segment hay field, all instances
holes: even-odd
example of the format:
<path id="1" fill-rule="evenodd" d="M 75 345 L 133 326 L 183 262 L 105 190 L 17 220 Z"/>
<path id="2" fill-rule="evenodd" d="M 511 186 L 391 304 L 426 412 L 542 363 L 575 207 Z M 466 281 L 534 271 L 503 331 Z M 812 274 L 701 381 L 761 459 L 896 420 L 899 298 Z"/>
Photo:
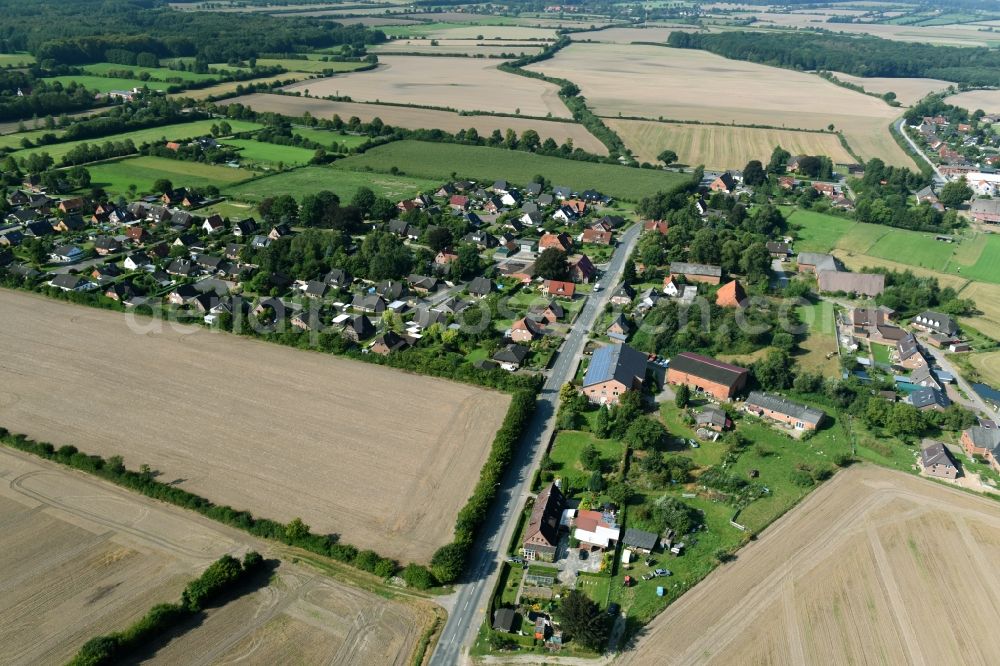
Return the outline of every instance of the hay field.
<path id="1" fill-rule="evenodd" d="M 635 42 L 666 42 L 671 32 L 681 32 L 694 30 L 697 28 L 677 25 L 679 26 L 616 27 L 600 30 L 575 33 L 570 35 L 574 42 L 591 42 L 629 44 Z"/>
<path id="2" fill-rule="evenodd" d="M 368 102 L 378 101 L 505 113 L 515 113 L 543 117 L 549 114 L 559 118 L 571 118 L 572 114 L 558 96 L 558 85 L 498 71 L 496 62 L 484 59 L 440 57 L 431 59 L 417 56 L 382 56 L 378 67 L 374 70 L 300 82 L 284 87 L 285 91 L 301 93 L 316 97 L 348 96 L 357 101 Z"/>
<path id="3" fill-rule="evenodd" d="M 438 56 L 447 54 L 467 56 L 482 56 L 487 57 L 513 53 L 519 56 L 526 54 L 535 54 L 541 51 L 545 43 L 532 43 L 521 40 L 462 40 L 456 39 L 440 40 L 418 39 L 397 39 L 379 45 L 368 47 L 370 51 L 379 54 L 391 54 L 412 53 Z M 437 45 L 432 45 L 431 41 L 437 41 Z"/>
<path id="4" fill-rule="evenodd" d="M 879 157 L 888 163 L 913 166 L 913 162 L 891 137 L 888 126 L 898 113 L 881 100 L 837 86 L 816 76 L 742 61 L 731 60 L 702 51 L 641 45 L 593 44 L 573 44 L 549 60 L 530 65 L 528 69 L 571 80 L 579 86 L 589 105 L 598 115 L 709 122 L 765 125 L 793 129 L 824 129 L 830 124 L 843 131 L 852 149 L 864 158 Z"/>
<path id="5" fill-rule="evenodd" d="M 430 39 L 452 39 L 545 40 L 554 40 L 556 36 L 556 28 L 540 28 L 517 25 L 459 25 L 454 23 L 444 22 L 440 23 L 384 27 L 383 31 L 389 36 L 404 37 L 413 37 L 420 36 Z"/>
<path id="6" fill-rule="evenodd" d="M 1000 90 L 975 90 L 960 93 L 956 95 L 945 98 L 947 103 L 973 111 L 981 109 L 987 113 L 1000 113 Z"/>
<path id="7" fill-rule="evenodd" d="M 330 119 L 337 115 L 346 120 L 353 116 L 359 117 L 365 123 L 376 117 L 382 119 L 385 124 L 409 129 L 436 128 L 453 133 L 463 129 L 475 128 L 483 137 L 496 130 L 514 129 L 519 135 L 528 129 L 535 129 L 543 140 L 550 137 L 560 144 L 571 138 L 574 146 L 599 155 L 607 155 L 607 147 L 578 123 L 502 116 L 472 115 L 465 116 L 452 112 L 418 108 L 368 104 L 352 102 L 337 102 L 306 97 L 297 97 L 259 93 L 228 99 L 219 104 L 240 103 L 258 112 L 272 112 L 297 117 L 308 111 L 313 117 Z"/>
<path id="8" fill-rule="evenodd" d="M 96 635 L 124 629 L 157 603 L 177 601 L 183 586 L 224 553 L 240 554 L 251 547 L 270 558 L 269 545 L 174 506 L 166 505 L 4 447 L 0 451 L 0 517 L 5 529 L 0 541 L 0 564 L 4 572 L 4 593 L 0 599 L 0 646 L 6 664 L 65 663 L 85 641 Z M 242 654 L 259 664 L 259 657 L 270 656 L 270 663 L 351 663 L 350 654 L 370 663 L 407 664 L 420 633 L 430 620 L 429 607 L 418 600 L 393 601 L 283 562 L 269 585 L 220 607 L 208 610 L 203 622 L 174 639 L 153 656 L 152 663 L 209 664 L 242 643 Z M 280 622 L 294 629 L 298 641 L 275 640 L 256 635 Z M 314 659 L 300 659 L 299 649 L 308 649 Z"/>
<path id="9" fill-rule="evenodd" d="M 985 353 L 969 354 L 968 359 L 971 364 L 981 375 L 984 381 L 994 386 L 1000 385 L 1000 351 L 994 351 Z"/>
<path id="10" fill-rule="evenodd" d="M 738 554 L 735 563 L 723 565 L 659 616 L 647 628 L 634 650 L 626 652 L 619 662 L 624 665 L 866 663 L 895 664 L 988 664 L 1000 661 L 1000 637 L 994 629 L 1000 620 L 1000 580 L 995 575 L 995 564 L 1000 554 L 1000 507 L 996 502 L 899 472 L 861 465 L 840 472 Z"/>
<path id="11" fill-rule="evenodd" d="M 817 154 L 830 156 L 835 162 L 848 163 L 854 161 L 835 135 L 823 133 L 724 126 L 613 119 L 606 119 L 605 123 L 618 134 L 626 145 L 640 161 L 657 162 L 657 155 L 667 147 L 678 154 L 680 163 L 692 165 L 702 164 L 711 169 L 725 169 L 743 165 L 755 158 L 766 164 L 775 146 L 780 145 L 793 154 Z"/>
<path id="12" fill-rule="evenodd" d="M 468 498 L 510 401 L 505 394 L 357 362 L 155 320 L 140 319 L 135 323 L 155 330 L 136 332 L 125 315 L 76 306 L 16 292 L 0 291 L 0 347 L 19 350 L 0 365 L 0 385 L 5 386 L 0 421 L 11 430 L 106 456 L 120 453 L 131 468 L 147 463 L 165 479 L 215 501 L 284 522 L 298 515 L 318 533 L 338 533 L 347 542 L 404 561 L 427 562 L 435 549 L 450 539 L 456 514 Z"/>
<path id="13" fill-rule="evenodd" d="M 860 77 L 838 72 L 833 73 L 841 81 L 863 87 L 868 93 L 884 94 L 888 92 L 896 93 L 898 101 L 905 106 L 911 106 L 928 94 L 945 90 L 954 83 L 947 81 L 928 78 L 897 78 L 875 77 Z"/>

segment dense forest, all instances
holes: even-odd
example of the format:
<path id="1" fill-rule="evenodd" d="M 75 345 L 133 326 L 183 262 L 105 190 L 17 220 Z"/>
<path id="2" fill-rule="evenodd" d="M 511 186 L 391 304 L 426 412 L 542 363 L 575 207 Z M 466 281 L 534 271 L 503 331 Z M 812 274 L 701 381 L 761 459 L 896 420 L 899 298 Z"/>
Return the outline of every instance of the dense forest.
<path id="1" fill-rule="evenodd" d="M 783 33 L 738 31 L 713 34 L 671 32 L 667 43 L 674 47 L 706 50 L 728 58 L 799 70 L 829 70 L 865 77 L 912 77 L 935 78 L 977 86 L 1000 86 L 1000 51 L 986 48 L 936 46 L 887 40 L 875 37 L 828 33 L 794 32 Z"/>
<path id="2" fill-rule="evenodd" d="M 333 21 L 311 17 L 276 17 L 251 13 L 184 12 L 171 10 L 163 0 L 34 0 L 30 2 L 0 0 L 0 52 L 28 51 L 47 67 L 53 64 L 76 65 L 104 61 L 109 50 L 119 56 L 126 52 L 136 54 L 153 54 L 156 58 L 194 56 L 207 62 L 226 62 L 232 59 L 246 59 L 269 53 L 292 53 L 306 48 L 315 49 L 349 45 L 357 47 L 384 41 L 385 34 L 358 26 L 343 26 Z"/>

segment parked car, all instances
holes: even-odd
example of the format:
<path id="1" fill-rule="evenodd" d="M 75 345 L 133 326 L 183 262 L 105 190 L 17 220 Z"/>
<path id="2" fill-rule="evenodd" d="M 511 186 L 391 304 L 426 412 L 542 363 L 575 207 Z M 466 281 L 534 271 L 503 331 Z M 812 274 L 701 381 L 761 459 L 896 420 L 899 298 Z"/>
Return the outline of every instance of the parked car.
<path id="1" fill-rule="evenodd" d="M 671 576 L 672 572 L 666 569 L 658 568 L 653 572 L 656 576 L 663 577 Z"/>
<path id="2" fill-rule="evenodd" d="M 613 617 L 619 614 L 620 610 L 620 606 L 616 603 L 611 602 L 608 607 L 607 612 L 609 616 Z"/>

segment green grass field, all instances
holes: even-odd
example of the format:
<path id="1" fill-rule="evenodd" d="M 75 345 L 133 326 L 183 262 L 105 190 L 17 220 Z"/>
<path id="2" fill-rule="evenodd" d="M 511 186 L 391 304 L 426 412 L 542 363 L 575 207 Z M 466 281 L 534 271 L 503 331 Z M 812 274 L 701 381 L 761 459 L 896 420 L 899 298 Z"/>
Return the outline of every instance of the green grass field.
<path id="1" fill-rule="evenodd" d="M 36 140 L 45 134 L 54 134 L 58 136 L 63 130 L 58 128 L 52 129 L 29 130 L 24 132 L 10 134 L 0 135 L 0 149 L 21 149 L 21 141 L 26 138 L 33 141 Z M 29 127 L 33 124 L 27 121 L 25 125 Z"/>
<path id="2" fill-rule="evenodd" d="M 276 164 L 280 162 L 286 165 L 302 165 L 308 163 L 313 156 L 315 151 L 294 146 L 286 146 L 246 139 L 231 139 L 223 142 L 224 145 L 240 149 L 240 155 L 243 160 L 259 163 Z"/>
<path id="3" fill-rule="evenodd" d="M 334 191 L 344 201 L 349 201 L 360 186 L 369 187 L 377 194 L 394 200 L 406 196 L 413 196 L 420 192 L 430 192 L 437 189 L 439 182 L 419 178 L 337 170 L 329 167 L 309 166 L 284 172 L 225 189 L 224 194 L 241 200 L 257 202 L 266 196 L 276 193 L 289 194 L 299 199 L 304 195 L 322 190 Z"/>
<path id="4" fill-rule="evenodd" d="M 166 81 L 170 79 L 178 79 L 188 82 L 198 82 L 211 81 L 220 79 L 220 75 L 216 74 L 190 72 L 170 69 L 166 67 L 144 67 L 118 64 L 114 63 L 95 63 L 83 67 L 84 71 L 99 76 L 105 76 L 114 71 L 130 71 L 137 77 L 143 73 L 148 74 L 151 80 L 160 81 Z"/>
<path id="5" fill-rule="evenodd" d="M 853 227 L 857 225 L 855 221 L 806 210 L 799 209 L 783 208 L 784 213 L 790 225 L 794 227 L 801 226 L 797 231 L 798 237 L 794 245 L 795 252 L 828 252 L 834 248 L 839 240 Z"/>
<path id="6" fill-rule="evenodd" d="M 335 131 L 300 127 L 294 127 L 292 133 L 304 138 L 321 144 L 329 148 L 334 145 L 344 147 L 351 149 L 356 147 L 369 140 L 369 137 L 356 135 L 344 134 Z"/>
<path id="7" fill-rule="evenodd" d="M 620 462 L 624 453 L 624 445 L 619 441 L 598 439 L 590 433 L 582 431 L 563 431 L 558 433 L 551 450 L 550 456 L 555 465 L 553 470 L 556 476 L 562 478 L 576 491 L 585 489 L 592 472 L 584 469 L 579 461 L 581 452 L 589 444 L 593 444 L 600 454 L 603 470 L 608 471 Z"/>
<path id="8" fill-rule="evenodd" d="M 68 86 L 72 81 L 90 90 L 95 90 L 100 93 L 106 93 L 116 90 L 129 90 L 146 86 L 151 90 L 164 91 L 172 84 L 155 81 L 143 81 L 136 79 L 115 78 L 93 75 L 65 75 L 43 79 L 49 83 L 59 82 L 64 86 Z"/>
<path id="9" fill-rule="evenodd" d="M 0 53 L 0 67 L 5 68 L 9 66 L 12 67 L 25 67 L 34 63 L 35 59 L 32 55 L 25 53 Z"/>
<path id="10" fill-rule="evenodd" d="M 580 190 L 593 188 L 616 198 L 635 200 L 668 188 L 684 180 L 686 176 L 664 171 L 637 169 L 613 165 L 570 160 L 496 148 L 406 140 L 387 144 L 337 162 L 334 168 L 356 170 L 369 169 L 380 172 L 388 172 L 394 166 L 408 175 L 445 181 L 455 172 L 461 177 L 483 180 L 505 179 L 517 184 L 529 183 L 534 176 L 540 174 L 550 179 L 555 186 L 565 185 Z"/>
<path id="11" fill-rule="evenodd" d="M 961 276 L 985 282 L 1000 283 L 1000 236 L 993 234 L 981 238 L 980 242 L 985 241 L 977 261 L 972 266 L 961 268 Z"/>
<path id="12" fill-rule="evenodd" d="M 255 175 L 253 171 L 149 156 L 141 156 L 109 161 L 89 166 L 93 186 L 102 187 L 114 196 L 127 194 L 130 185 L 135 185 L 139 193 L 151 192 L 154 181 L 163 178 L 169 179 L 175 187 L 201 187 L 212 185 L 222 188 L 227 185 L 247 180 Z"/>
<path id="13" fill-rule="evenodd" d="M 108 141 L 123 141 L 129 138 L 137 145 L 161 141 L 189 139 L 209 134 L 212 125 L 217 125 L 219 121 L 208 119 L 144 129 L 111 136 L 84 140 L 80 140 L 48 145 L 37 148 L 23 149 L 11 154 L 18 160 L 32 153 L 46 152 L 57 161 L 76 146 L 83 143 L 102 144 Z M 261 129 L 262 125 L 248 121 L 228 120 L 233 132 L 243 132 Z"/>
<path id="14" fill-rule="evenodd" d="M 319 73 L 328 70 L 335 72 L 346 72 L 353 71 L 367 65 L 369 63 L 357 62 L 348 62 L 324 61 L 309 59 L 277 59 L 263 58 L 257 60 L 256 64 L 260 67 L 267 67 L 280 66 L 290 72 Z M 210 69 L 231 70 L 237 69 L 221 63 L 210 65 Z"/>
<path id="15" fill-rule="evenodd" d="M 870 345 L 872 355 L 874 362 L 886 365 L 891 365 L 891 348 L 887 345 L 872 342 Z"/>

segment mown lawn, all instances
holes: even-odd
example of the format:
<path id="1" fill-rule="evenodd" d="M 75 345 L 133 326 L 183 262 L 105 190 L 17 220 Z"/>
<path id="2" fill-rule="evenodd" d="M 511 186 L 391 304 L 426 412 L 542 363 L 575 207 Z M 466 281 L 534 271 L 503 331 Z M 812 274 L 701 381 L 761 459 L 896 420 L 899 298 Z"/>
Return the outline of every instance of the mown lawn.
<path id="1" fill-rule="evenodd" d="M 308 163 L 314 155 L 315 151 L 295 146 L 287 146 L 258 141 L 251 139 L 231 139 L 223 142 L 224 145 L 238 148 L 241 159 L 251 162 L 271 164 L 300 165 Z"/>
<path id="2" fill-rule="evenodd" d="M 874 362 L 880 364 L 891 365 L 891 360 L 890 347 L 887 345 L 871 342 L 870 346 Z"/>
<path id="3" fill-rule="evenodd" d="M 432 192 L 441 185 L 438 181 L 414 177 L 347 171 L 319 166 L 307 166 L 302 168 L 284 172 L 225 189 L 223 194 L 247 201 L 256 202 L 274 193 L 290 194 L 298 199 L 305 195 L 327 189 L 339 195 L 342 201 L 349 201 L 360 187 L 368 187 L 378 195 L 396 200 L 405 196 L 413 196 L 421 192 Z"/>
<path id="4" fill-rule="evenodd" d="M 35 58 L 31 55 L 27 53 L 0 53 L 0 67 L 25 67 L 35 63 Z"/>
<path id="5" fill-rule="evenodd" d="M 125 195 L 131 185 L 135 185 L 139 193 L 150 193 L 156 180 L 163 178 L 169 179 L 175 187 L 204 187 L 210 185 L 222 188 L 226 185 L 247 180 L 257 174 L 248 170 L 176 160 L 150 156 L 141 156 L 115 160 L 88 166 L 91 175 L 93 187 L 102 187 L 112 196 Z"/>
<path id="6" fill-rule="evenodd" d="M 980 237 L 976 241 L 984 244 L 981 254 L 975 264 L 961 269 L 961 276 L 985 282 L 1000 283 L 1000 236 L 991 234 Z"/>
<path id="7" fill-rule="evenodd" d="M 76 140 L 20 150 L 11 154 L 18 160 L 32 153 L 47 153 L 57 161 L 75 147 L 84 143 L 100 145 L 109 142 L 120 142 L 130 138 L 137 147 L 144 143 L 148 143 L 186 140 L 209 134 L 212 126 L 219 124 L 220 120 L 206 119 L 137 130 L 120 134 L 84 140 Z M 236 120 L 227 120 L 234 132 L 245 132 L 261 129 L 262 125 L 248 121 Z"/>
<path id="8" fill-rule="evenodd" d="M 348 149 L 352 149 L 369 140 L 369 137 L 361 135 L 342 134 L 336 131 L 299 127 L 293 128 L 293 134 L 297 135 L 309 140 L 314 141 L 328 148 L 336 147 L 339 150 L 344 148 Z"/>
<path id="9" fill-rule="evenodd" d="M 65 88 L 73 81 L 87 89 L 96 91 L 100 93 L 107 93 L 114 90 L 130 90 L 137 87 L 141 88 L 145 86 L 151 90 L 164 91 L 172 84 L 158 81 L 143 81 L 138 79 L 116 78 L 93 75 L 66 75 L 46 78 L 44 80 L 49 83 L 60 82 Z"/>
<path id="10" fill-rule="evenodd" d="M 791 227 L 802 227 L 796 230 L 797 238 L 794 244 L 794 252 L 817 252 L 826 253 L 836 247 L 840 238 L 857 225 L 855 221 L 807 210 L 791 208 L 782 208 Z"/>
<path id="11" fill-rule="evenodd" d="M 606 472 L 619 463 L 624 455 L 624 446 L 621 442 L 596 438 L 592 433 L 581 431 L 560 431 L 557 436 L 549 456 L 555 464 L 552 470 L 556 477 L 561 478 L 575 490 L 584 490 L 593 472 L 584 469 L 580 461 L 580 456 L 586 445 L 593 444 L 600 454 L 602 470 Z"/>
<path id="12" fill-rule="evenodd" d="M 136 77 L 144 73 L 149 75 L 150 79 L 156 81 L 166 81 L 170 79 L 179 79 L 186 82 L 200 82 L 217 80 L 222 78 L 220 74 L 198 73 L 187 71 L 173 70 L 166 67 L 143 67 L 104 62 L 86 65 L 82 69 L 87 72 L 99 76 L 106 76 L 111 72 L 117 72 L 130 71 Z"/>
<path id="13" fill-rule="evenodd" d="M 577 190 L 595 189 L 615 198 L 634 200 L 667 189 L 684 180 L 687 176 L 670 172 L 564 159 L 490 147 L 405 140 L 387 144 L 337 162 L 335 168 L 345 170 L 369 170 L 385 173 L 395 168 L 408 175 L 443 181 L 451 178 L 451 173 L 457 173 L 459 177 L 488 181 L 503 179 L 522 185 L 531 181 L 535 175 L 543 175 L 557 186 L 564 185 Z"/>

